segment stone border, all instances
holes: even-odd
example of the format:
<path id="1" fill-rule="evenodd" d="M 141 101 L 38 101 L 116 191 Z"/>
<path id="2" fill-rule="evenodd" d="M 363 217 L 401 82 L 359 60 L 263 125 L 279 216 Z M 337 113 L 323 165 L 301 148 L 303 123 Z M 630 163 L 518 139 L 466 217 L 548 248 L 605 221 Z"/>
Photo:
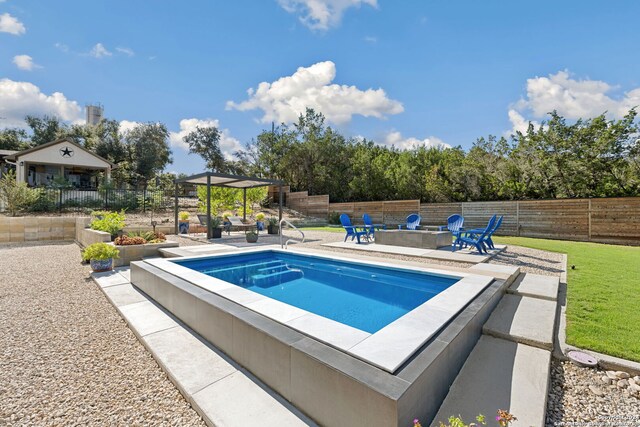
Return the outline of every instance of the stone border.
<path id="1" fill-rule="evenodd" d="M 454 317 L 491 283 L 493 278 L 465 273 L 453 273 L 440 269 L 405 267 L 401 269 L 409 272 L 422 273 L 459 279 L 457 282 L 413 310 L 376 332 L 371 334 L 248 290 L 231 283 L 225 282 L 194 270 L 180 264 L 193 260 L 234 257 L 250 254 L 269 252 L 319 258 L 342 263 L 347 262 L 357 265 L 396 270 L 398 266 L 388 263 L 340 258 L 325 253 L 310 254 L 292 250 L 253 248 L 239 252 L 211 255 L 192 256 L 173 260 L 158 259 L 147 261 L 152 265 L 208 291 L 224 297 L 249 309 L 341 350 L 377 367 L 393 373 L 426 342 Z"/>
<path id="2" fill-rule="evenodd" d="M 591 355 L 598 360 L 598 366 L 606 370 L 615 370 L 624 371 L 634 375 L 640 375 L 640 363 L 596 352 L 592 350 L 586 350 L 570 345 L 566 343 L 566 330 L 567 282 L 567 255 L 562 253 L 564 269 L 561 274 L 560 279 L 559 300 L 558 298 L 559 315 L 558 330 L 556 334 L 557 340 L 557 345 L 552 355 L 560 360 L 565 361 L 570 359 L 565 355 L 572 350 L 578 350 Z"/>

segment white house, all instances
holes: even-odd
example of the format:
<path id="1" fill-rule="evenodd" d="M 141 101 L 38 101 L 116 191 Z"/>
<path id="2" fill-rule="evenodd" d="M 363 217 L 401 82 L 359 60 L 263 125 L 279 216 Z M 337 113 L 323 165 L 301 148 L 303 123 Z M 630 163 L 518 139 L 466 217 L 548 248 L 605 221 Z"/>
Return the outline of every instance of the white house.
<path id="1" fill-rule="evenodd" d="M 88 189 L 97 187 L 102 178 L 110 179 L 111 171 L 115 165 L 103 158 L 77 144 L 71 140 L 66 138 L 47 143 L 22 151 L 15 152 L 3 156 L 4 162 L 10 165 L 15 165 L 17 182 L 25 182 L 30 186 L 45 186 L 62 177 L 76 188 Z"/>

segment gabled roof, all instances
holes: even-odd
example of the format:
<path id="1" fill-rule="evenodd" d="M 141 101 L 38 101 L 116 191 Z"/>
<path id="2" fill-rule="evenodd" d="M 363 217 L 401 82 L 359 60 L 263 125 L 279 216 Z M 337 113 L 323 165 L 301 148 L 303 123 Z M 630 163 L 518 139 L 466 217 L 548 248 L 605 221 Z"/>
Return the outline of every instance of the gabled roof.
<path id="1" fill-rule="evenodd" d="M 18 153 L 18 151 L 14 150 L 6 150 L 0 149 L 0 156 L 7 156 L 12 155 L 16 153 Z"/>
<path id="2" fill-rule="evenodd" d="M 27 149 L 22 151 L 16 152 L 6 157 L 7 160 L 14 161 L 19 157 L 60 143 L 64 142 L 70 144 L 87 153 L 109 164 L 113 169 L 116 165 L 100 156 L 85 148 L 75 142 L 69 138 L 62 138 L 57 140 L 56 140 Z"/>

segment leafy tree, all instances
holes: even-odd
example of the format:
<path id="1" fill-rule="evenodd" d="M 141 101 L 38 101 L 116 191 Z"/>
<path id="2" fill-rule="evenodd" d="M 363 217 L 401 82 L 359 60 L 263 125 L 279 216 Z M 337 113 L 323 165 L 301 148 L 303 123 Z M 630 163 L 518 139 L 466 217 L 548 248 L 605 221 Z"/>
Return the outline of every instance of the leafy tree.
<path id="1" fill-rule="evenodd" d="M 28 115 L 24 118 L 31 131 L 31 145 L 36 146 L 44 144 L 58 139 L 63 136 L 67 128 L 68 127 L 56 117 L 47 115 L 40 117 Z"/>
<path id="2" fill-rule="evenodd" d="M 26 149 L 30 147 L 30 141 L 28 140 L 28 136 L 25 130 L 16 128 L 6 129 L 0 130 L 0 149 L 7 150 L 14 150 L 18 151 Z"/>
<path id="3" fill-rule="evenodd" d="M 144 123 L 136 126 L 124 134 L 124 143 L 126 150 L 126 160 L 129 171 L 129 182 L 132 186 L 140 184 L 145 185 L 167 166 L 166 165 L 172 163 L 171 151 L 168 140 L 169 133 L 165 125 L 160 123 Z"/>
<path id="4" fill-rule="evenodd" d="M 220 131 L 215 127 L 198 127 L 183 138 L 183 140 L 189 147 L 189 154 L 198 154 L 205 160 L 207 169 L 216 172 L 227 172 L 225 159 L 220 148 Z"/>

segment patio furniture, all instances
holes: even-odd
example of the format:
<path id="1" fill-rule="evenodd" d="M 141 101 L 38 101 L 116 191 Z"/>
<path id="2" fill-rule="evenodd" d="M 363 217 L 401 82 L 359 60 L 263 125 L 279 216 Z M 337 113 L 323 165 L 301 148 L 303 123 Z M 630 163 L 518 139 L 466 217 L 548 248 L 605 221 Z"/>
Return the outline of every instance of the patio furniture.
<path id="1" fill-rule="evenodd" d="M 482 229 L 477 229 L 466 231 L 462 231 L 458 239 L 462 248 L 462 244 L 475 246 L 479 253 L 487 253 L 487 249 L 485 244 L 485 240 L 488 234 L 494 230 L 496 221 L 497 221 L 496 215 L 493 215 L 490 219 L 486 228 Z"/>
<path id="2" fill-rule="evenodd" d="M 462 230 L 463 232 L 464 217 L 458 214 L 454 214 L 448 217 L 446 229 L 450 231 L 455 240 L 452 241 L 452 251 L 454 251 L 456 246 L 460 244 L 459 240 Z"/>
<path id="3" fill-rule="evenodd" d="M 375 237 L 375 231 L 377 230 L 386 229 L 386 225 L 384 224 L 374 224 L 369 214 L 364 213 L 363 217 L 364 228 L 366 232 L 367 231 L 369 237 Z"/>
<path id="4" fill-rule="evenodd" d="M 234 216 L 228 216 L 227 219 L 229 223 L 229 225 L 225 224 L 225 229 L 229 235 L 230 233 L 232 228 L 235 227 L 235 228 L 240 230 L 241 231 L 245 231 L 252 228 L 256 227 L 256 224 L 247 224 L 243 223 L 240 217 Z"/>
<path id="5" fill-rule="evenodd" d="M 351 240 L 357 239 L 357 243 L 359 244 L 361 243 L 360 236 L 364 236 L 364 237 L 368 242 L 368 234 L 366 229 L 357 227 L 352 225 L 349 216 L 346 214 L 340 214 L 340 220 L 342 225 L 346 232 L 344 241 L 346 242 L 347 238 L 351 236 Z"/>
<path id="6" fill-rule="evenodd" d="M 406 224 L 406 225 L 401 224 L 397 226 L 400 229 L 405 228 L 409 230 L 415 230 L 419 227 L 421 219 L 421 216 L 418 214 L 411 214 L 407 217 Z"/>
<path id="7" fill-rule="evenodd" d="M 492 231 L 486 236 L 484 241 L 486 242 L 487 246 L 491 249 L 495 249 L 495 246 L 492 240 L 492 235 L 498 230 L 502 223 L 504 216 L 500 216 L 497 220 Z"/>

